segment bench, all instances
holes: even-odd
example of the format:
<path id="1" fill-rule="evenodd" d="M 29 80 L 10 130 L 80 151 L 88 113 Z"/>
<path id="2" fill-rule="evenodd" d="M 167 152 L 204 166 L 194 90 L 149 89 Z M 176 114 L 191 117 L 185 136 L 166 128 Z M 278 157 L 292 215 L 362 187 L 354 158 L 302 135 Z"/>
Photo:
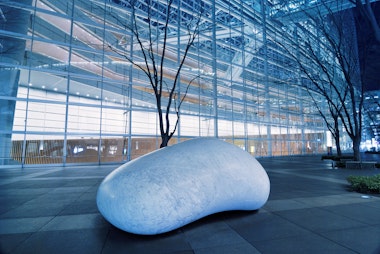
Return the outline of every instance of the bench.
<path id="1" fill-rule="evenodd" d="M 372 161 L 346 161 L 346 168 L 349 169 L 375 169 L 376 167 L 376 163 L 378 162 Z"/>
<path id="2" fill-rule="evenodd" d="M 322 156 L 321 160 L 331 160 L 332 162 L 332 168 L 339 167 L 343 167 L 345 166 L 345 162 L 349 161 L 353 161 L 354 160 L 354 156 L 350 155 L 344 155 L 340 156 L 332 155 Z"/>

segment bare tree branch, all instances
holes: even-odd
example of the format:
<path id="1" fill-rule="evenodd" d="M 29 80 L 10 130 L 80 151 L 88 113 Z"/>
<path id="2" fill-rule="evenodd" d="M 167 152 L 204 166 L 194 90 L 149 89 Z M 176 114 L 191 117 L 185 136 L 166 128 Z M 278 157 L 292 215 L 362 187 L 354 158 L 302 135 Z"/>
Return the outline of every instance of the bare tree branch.
<path id="1" fill-rule="evenodd" d="M 159 128 L 162 141 L 160 147 L 167 146 L 169 141 L 176 131 L 179 123 L 180 108 L 193 81 L 199 77 L 199 74 L 189 81 L 185 90 L 185 96 L 182 96 L 180 103 L 176 103 L 176 94 L 179 90 L 178 83 L 185 81 L 181 76 L 181 72 L 185 64 L 190 50 L 193 46 L 195 39 L 199 36 L 202 14 L 202 10 L 194 14 L 192 24 L 188 24 L 186 33 L 181 35 L 182 28 L 178 27 L 177 34 L 182 38 L 181 43 L 178 47 L 185 46 L 177 51 L 177 66 L 172 73 L 172 77 L 167 77 L 169 68 L 167 62 L 173 60 L 173 53 L 168 45 L 169 35 L 169 28 L 173 20 L 173 16 L 181 15 L 181 10 L 174 6 L 174 0 L 167 0 L 164 5 L 162 1 L 150 0 L 144 5 L 145 17 L 142 19 L 137 6 L 139 2 L 133 0 L 129 2 L 131 10 L 131 24 L 125 24 L 126 30 L 132 33 L 130 50 L 138 50 L 134 54 L 137 58 L 140 51 L 142 62 L 138 62 L 130 56 L 124 51 L 112 44 L 108 44 L 109 49 L 121 56 L 139 70 L 143 72 L 148 79 L 154 93 L 159 123 Z M 171 125 L 170 116 L 173 111 L 176 113 L 177 119 L 173 127 Z M 157 17 L 156 8 L 161 7 L 162 15 Z"/>

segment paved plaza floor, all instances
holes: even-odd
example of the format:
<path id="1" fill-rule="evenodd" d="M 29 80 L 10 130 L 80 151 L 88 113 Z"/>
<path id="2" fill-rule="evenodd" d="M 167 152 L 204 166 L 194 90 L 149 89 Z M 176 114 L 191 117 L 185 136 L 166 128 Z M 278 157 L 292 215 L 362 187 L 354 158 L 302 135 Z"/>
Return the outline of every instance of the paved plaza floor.
<path id="1" fill-rule="evenodd" d="M 0 170 L 0 253 L 34 253 L 38 254 L 77 253 L 83 254 L 110 253 L 145 253 L 207 254 L 214 253 L 260 253 L 264 254 L 279 253 L 335 253 L 353 253 L 380 254 L 380 195 L 367 195 L 349 191 L 346 179 L 347 175 L 371 175 L 380 173 L 380 169 L 352 170 L 331 168 L 331 161 L 322 161 L 320 156 L 260 158 L 260 162 L 267 171 L 271 182 L 271 192 L 268 202 L 259 211 L 231 211 L 212 215 L 168 233 L 154 236 L 142 236 L 126 233 L 110 225 L 99 213 L 96 206 L 96 191 L 102 179 L 119 165 L 53 167 L 49 166 L 34 168 L 9 168 Z"/>

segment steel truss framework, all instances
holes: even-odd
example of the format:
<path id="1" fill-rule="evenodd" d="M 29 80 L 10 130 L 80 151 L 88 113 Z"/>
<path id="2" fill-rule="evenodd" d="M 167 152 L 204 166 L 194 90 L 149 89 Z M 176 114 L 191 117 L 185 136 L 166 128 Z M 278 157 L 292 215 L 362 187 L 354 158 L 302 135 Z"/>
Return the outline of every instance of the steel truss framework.
<path id="1" fill-rule="evenodd" d="M 20 77 L 16 81 L 18 95 L 1 95 L 1 101 L 15 102 L 12 128 L 0 130 L 4 137 L 13 137 L 1 147 L 3 164 L 62 163 L 104 162 L 127 161 L 156 148 L 157 132 L 156 106 L 150 85 L 143 73 L 124 57 L 128 55 L 136 64 L 145 61 L 130 27 L 134 9 L 141 38 L 152 39 L 156 48 L 154 53 L 159 57 L 162 52 L 164 20 L 170 14 L 164 79 L 170 84 L 186 45 L 188 28 L 193 26 L 197 18 L 201 18 L 199 35 L 191 48 L 180 76 L 177 99 L 187 95 L 180 111 L 180 122 L 175 142 L 199 136 L 209 136 L 222 138 L 239 146 L 256 156 L 264 156 L 320 153 L 326 150 L 326 140 L 324 124 L 302 84 L 302 78 L 295 63 L 278 46 L 275 41 L 293 40 L 290 17 L 307 18 L 298 10 L 302 7 L 312 12 L 318 1 L 283 1 L 209 0 L 203 1 L 175 0 L 171 13 L 167 14 L 167 0 L 151 0 L 126 1 L 122 0 L 23 0 L 0 2 L 4 24 L 11 21 L 6 11 L 14 11 L 18 15 L 30 15 L 30 22 L 26 33 L 0 27 L 0 33 L 4 46 L 10 38 L 25 44 L 22 61 L 9 61 L 3 49 L 0 65 L 3 71 L 20 71 Z M 348 1 L 343 1 L 339 8 L 349 8 Z M 148 21 L 153 26 L 154 31 L 147 29 Z M 195 77 L 196 81 L 187 88 L 189 81 Z"/>

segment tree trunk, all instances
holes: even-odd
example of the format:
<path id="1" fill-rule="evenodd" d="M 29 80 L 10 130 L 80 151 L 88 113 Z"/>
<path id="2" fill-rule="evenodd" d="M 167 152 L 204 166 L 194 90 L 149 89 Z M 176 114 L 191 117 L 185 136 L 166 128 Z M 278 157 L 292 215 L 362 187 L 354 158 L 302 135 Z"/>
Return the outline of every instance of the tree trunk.
<path id="1" fill-rule="evenodd" d="M 337 156 L 341 156 L 342 154 L 340 143 L 340 138 L 339 121 L 338 123 L 339 119 L 338 114 L 331 114 L 333 115 L 334 123 L 334 135 L 337 151 Z"/>
<path id="2" fill-rule="evenodd" d="M 354 159 L 355 161 L 359 161 L 361 160 L 360 151 L 360 142 L 361 140 L 360 135 L 359 137 L 355 137 L 353 140 L 353 145 Z"/>
<path id="3" fill-rule="evenodd" d="M 162 139 L 161 143 L 160 148 L 166 147 L 168 144 L 169 138 L 167 134 L 163 134 L 162 136 L 161 134 L 161 141 Z"/>
<path id="4" fill-rule="evenodd" d="M 341 156 L 342 154 L 340 143 L 339 138 L 338 136 L 338 139 L 335 140 L 337 152 L 337 156 Z"/>

